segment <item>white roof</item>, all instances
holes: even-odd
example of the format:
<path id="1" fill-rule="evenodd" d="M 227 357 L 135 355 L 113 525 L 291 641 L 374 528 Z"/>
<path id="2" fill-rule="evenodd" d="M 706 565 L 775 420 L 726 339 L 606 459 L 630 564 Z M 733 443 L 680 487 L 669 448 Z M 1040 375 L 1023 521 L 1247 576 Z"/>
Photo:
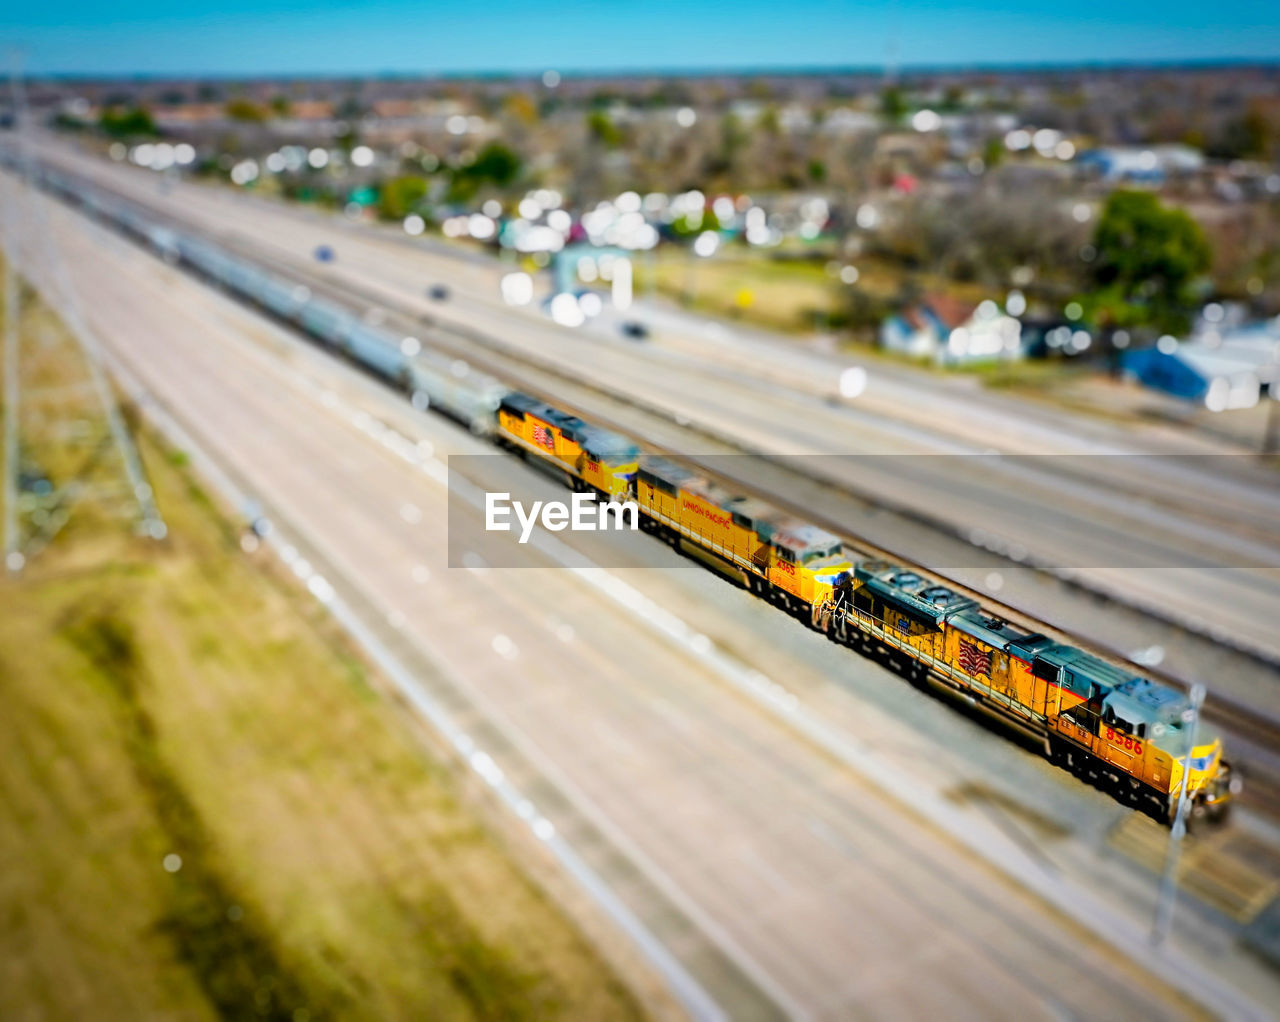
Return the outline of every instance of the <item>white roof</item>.
<path id="1" fill-rule="evenodd" d="M 1250 356 L 1247 351 L 1239 353 L 1219 347 L 1211 347 L 1200 341 L 1181 344 L 1172 355 L 1189 365 L 1207 379 L 1218 377 L 1230 377 L 1251 374 L 1256 378 L 1261 367 L 1266 364 L 1263 360 Z"/>

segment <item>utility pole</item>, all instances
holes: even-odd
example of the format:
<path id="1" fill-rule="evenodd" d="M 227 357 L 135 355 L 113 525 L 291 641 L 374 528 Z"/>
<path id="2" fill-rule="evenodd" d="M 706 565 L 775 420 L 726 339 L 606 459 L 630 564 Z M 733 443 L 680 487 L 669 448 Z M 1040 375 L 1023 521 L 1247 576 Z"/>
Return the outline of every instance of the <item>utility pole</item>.
<path id="1" fill-rule="evenodd" d="M 1261 453 L 1265 456 L 1280 452 L 1280 384 L 1280 365 L 1273 372 L 1265 399 L 1267 403 L 1261 449 Z"/>
<path id="2" fill-rule="evenodd" d="M 20 343 L 16 317 L 8 314 L 8 299 L 20 293 L 14 265 L 25 241 L 41 247 L 41 287 L 50 304 L 56 306 L 81 355 L 91 389 L 105 421 L 111 444 L 119 454 L 127 484 L 130 505 L 136 505 L 140 533 L 159 540 L 166 535 L 166 526 L 161 518 L 131 435 L 103 369 L 101 351 L 96 338 L 81 317 L 66 271 L 55 249 L 52 227 L 47 219 L 43 196 L 39 195 L 33 164 L 27 151 L 25 135 L 27 109 L 17 56 L 13 58 L 10 80 L 14 146 L 19 180 L 12 191 L 16 198 L 8 204 L 5 359 L 6 385 L 5 416 L 6 471 L 5 547 L 8 570 L 20 571 L 26 560 L 17 518 L 19 430 L 18 412 L 21 386 Z M 74 478 L 62 486 L 57 496 L 66 503 L 85 497 L 91 491 Z M 35 259 L 29 259 L 28 279 L 35 283 L 37 266 Z M 30 202 L 22 202 L 19 193 L 25 187 Z"/>
<path id="3" fill-rule="evenodd" d="M 1182 841 L 1186 833 L 1186 813 L 1189 800 L 1189 784 L 1192 757 L 1200 712 L 1206 693 L 1204 685 L 1197 683 L 1191 688 L 1188 707 L 1182 711 L 1182 719 L 1186 734 L 1186 748 L 1175 817 L 1171 830 L 1158 897 L 1151 939 L 1153 947 L 1159 948 L 1168 937 L 1172 924 L 1177 894 L 1177 873 Z"/>
<path id="4" fill-rule="evenodd" d="M 5 385 L 3 430 L 4 438 L 3 539 L 5 566 L 11 574 L 20 571 L 24 563 L 18 526 L 17 505 L 19 462 L 18 426 L 19 406 L 19 358 L 18 343 L 20 311 L 20 289 L 16 264 L 19 257 L 19 233 L 17 229 L 17 200 L 11 197 L 5 204 L 5 232 L 9 237 L 5 261 L 4 324 L 4 373 Z M 15 136 L 18 130 L 18 112 L 15 100 L 12 104 L 11 114 Z M 19 70 L 19 55 L 12 54 L 12 73 L 15 81 Z"/>
<path id="5" fill-rule="evenodd" d="M 4 314 L 4 375 L 5 383 L 4 406 L 4 522 L 3 539 L 5 566 L 11 572 L 18 572 L 23 565 L 17 519 L 17 478 L 19 470 L 18 429 L 19 402 L 18 371 L 18 321 L 21 314 L 18 279 L 14 263 L 17 257 L 17 244 L 12 244 L 8 248 L 5 266 Z M 10 227 L 13 217 L 13 200 L 6 204 L 6 230 Z"/>

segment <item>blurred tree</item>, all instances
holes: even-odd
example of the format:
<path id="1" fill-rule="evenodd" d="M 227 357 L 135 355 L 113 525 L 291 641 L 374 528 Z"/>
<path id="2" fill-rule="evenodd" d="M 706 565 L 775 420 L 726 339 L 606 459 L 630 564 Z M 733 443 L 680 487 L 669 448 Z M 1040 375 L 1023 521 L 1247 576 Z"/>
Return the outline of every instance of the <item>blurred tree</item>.
<path id="1" fill-rule="evenodd" d="M 536 123 L 539 119 L 538 107 L 530 96 L 524 93 L 513 93 L 505 99 L 504 109 L 507 115 L 519 122 L 531 125 Z"/>
<path id="2" fill-rule="evenodd" d="M 748 142 L 750 137 L 744 128 L 740 119 L 733 112 L 728 112 L 722 117 L 720 125 L 720 141 L 721 157 L 729 167 L 733 166 L 737 156 Z"/>
<path id="3" fill-rule="evenodd" d="M 1087 229 L 1073 218 L 1063 192 L 1053 182 L 1025 183 L 1014 189 L 997 174 L 984 177 L 984 186 L 969 194 L 917 194 L 905 197 L 887 215 L 874 240 L 879 252 L 909 271 L 924 271 L 947 280 L 976 282 L 994 291 L 1008 288 L 1016 275 L 1029 271 L 1039 286 L 1066 296 L 1091 286 L 1090 266 L 1080 258 L 1081 247 L 1088 241 Z"/>
<path id="4" fill-rule="evenodd" d="M 905 97 L 901 89 L 896 86 L 889 86 L 881 92 L 881 114 L 889 123 L 894 124 L 900 123 L 906 115 L 907 105 Z"/>
<path id="5" fill-rule="evenodd" d="M 984 142 L 982 157 L 985 168 L 990 169 L 999 165 L 1005 156 L 1006 149 L 1002 140 L 998 137 L 991 137 Z"/>
<path id="6" fill-rule="evenodd" d="M 404 175 L 390 179 L 382 184 L 379 195 L 378 206 L 379 213 L 384 219 L 401 220 L 416 210 L 427 194 L 428 183 L 425 178 L 415 175 Z"/>
<path id="7" fill-rule="evenodd" d="M 779 113 L 777 107 L 773 105 L 769 105 L 762 111 L 758 123 L 761 132 L 768 136 L 778 136 L 781 130 Z"/>
<path id="8" fill-rule="evenodd" d="M 454 168 L 448 194 L 449 201 L 466 202 L 474 198 L 484 185 L 489 184 L 503 189 L 518 177 L 521 167 L 521 160 L 513 150 L 500 142 L 491 142 L 482 149 L 471 162 Z"/>
<path id="9" fill-rule="evenodd" d="M 963 108 L 965 97 L 965 90 L 960 84 L 951 84 L 945 90 L 939 108 L 943 112 L 955 112 Z"/>
<path id="10" fill-rule="evenodd" d="M 1192 282 L 1209 270 L 1211 249 L 1202 228 L 1183 210 L 1163 206 L 1157 196 L 1148 192 L 1117 190 L 1108 197 L 1094 236 L 1094 276 L 1097 287 L 1088 304 L 1095 320 L 1103 325 L 1129 326 L 1148 323 L 1168 330 L 1182 327 Z"/>
<path id="11" fill-rule="evenodd" d="M 882 321 L 898 307 L 899 300 L 875 294 L 855 285 L 839 288 L 836 302 L 829 315 L 829 327 L 849 330 L 857 340 L 874 341 Z"/>
<path id="12" fill-rule="evenodd" d="M 284 117 L 290 114 L 292 105 L 290 100 L 286 95 L 278 94 L 271 99 L 270 103 L 270 107 L 273 113 L 278 116 Z"/>
<path id="13" fill-rule="evenodd" d="M 736 115 L 729 112 L 724 114 L 719 123 L 718 145 L 710 144 L 703 158 L 703 175 L 709 187 L 728 190 L 744 186 L 743 164 L 742 155 L 750 140 L 749 135 Z"/>
<path id="14" fill-rule="evenodd" d="M 607 113 L 602 110 L 592 110 L 586 114 L 586 123 L 589 135 L 593 141 L 599 142 L 609 149 L 617 148 L 623 140 L 622 132 L 612 120 Z"/>
<path id="15" fill-rule="evenodd" d="M 139 106 L 124 108 L 109 108 L 103 111 L 99 120 L 99 127 L 105 134 L 118 138 L 144 137 L 155 137 L 159 134 L 153 119 L 145 108 Z"/>
<path id="16" fill-rule="evenodd" d="M 339 148 L 348 153 L 358 144 L 359 140 L 358 134 L 355 128 L 349 123 L 341 123 L 334 138 Z"/>
<path id="17" fill-rule="evenodd" d="M 716 231 L 720 229 L 720 224 L 717 216 L 710 207 L 706 207 L 700 213 L 686 214 L 673 221 L 671 226 L 674 233 L 682 237 L 690 237 L 706 231 Z"/>
<path id="18" fill-rule="evenodd" d="M 268 119 L 267 111 L 260 105 L 245 97 L 237 97 L 228 101 L 225 105 L 225 112 L 231 119 L 239 121 L 261 123 Z"/>
<path id="19" fill-rule="evenodd" d="M 821 160 L 817 159 L 813 159 L 809 161 L 807 168 L 809 179 L 816 184 L 821 184 L 826 180 L 827 174 L 826 164 Z"/>
<path id="20" fill-rule="evenodd" d="M 1207 147 L 1209 155 L 1222 159 L 1263 158 L 1268 156 L 1275 138 L 1271 125 L 1262 109 L 1253 104 L 1244 114 L 1226 123 L 1211 139 Z"/>
<path id="21" fill-rule="evenodd" d="M 515 152 L 501 143 L 493 142 L 485 146 L 467 170 L 473 176 L 483 181 L 490 182 L 499 187 L 506 187 L 518 176 L 521 166 L 521 160 Z"/>

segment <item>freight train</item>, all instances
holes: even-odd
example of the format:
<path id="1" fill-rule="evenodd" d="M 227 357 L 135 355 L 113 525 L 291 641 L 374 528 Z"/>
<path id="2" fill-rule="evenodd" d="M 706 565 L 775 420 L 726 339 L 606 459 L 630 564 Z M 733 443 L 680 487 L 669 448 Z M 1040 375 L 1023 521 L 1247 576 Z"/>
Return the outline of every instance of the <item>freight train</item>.
<path id="1" fill-rule="evenodd" d="M 1048 758 L 1158 820 L 1170 819 L 1188 763 L 1188 793 L 1194 812 L 1220 817 L 1233 795 L 1232 778 L 1220 737 L 1199 724 L 1191 750 L 1187 746 L 1187 701 L 1180 692 L 1125 670 L 1095 656 L 1004 620 L 977 600 L 909 568 L 875 558 L 851 559 L 839 537 L 782 513 L 758 499 L 730 492 L 709 478 L 666 458 L 640 454 L 636 444 L 525 395 L 516 392 L 503 397 L 498 416 L 498 438 L 519 452 L 554 464 L 577 488 L 592 490 L 602 499 L 623 497 L 637 501 L 643 527 L 841 644 L 886 661 L 915 682 L 937 684 L 960 694 L 1040 740 Z"/>
<path id="2" fill-rule="evenodd" d="M 1193 814 L 1221 817 L 1239 784 L 1223 754 L 1222 741 L 1201 722 L 1188 749 L 1189 706 L 1183 693 L 1009 621 L 974 598 L 906 566 L 851 554 L 839 537 L 722 485 L 669 458 L 644 454 L 636 441 L 519 392 L 466 364 L 369 324 L 285 276 L 270 272 L 208 240 L 167 225 L 142 208 L 51 168 L 40 169 L 43 185 L 138 238 L 168 260 L 184 262 L 207 278 L 270 312 L 408 393 L 417 407 L 436 409 L 521 455 L 551 465 L 577 490 L 638 502 L 642 527 L 840 644 L 882 660 L 916 683 L 944 687 L 1037 739 L 1050 760 L 1156 819 L 1171 819 L 1184 777 Z"/>

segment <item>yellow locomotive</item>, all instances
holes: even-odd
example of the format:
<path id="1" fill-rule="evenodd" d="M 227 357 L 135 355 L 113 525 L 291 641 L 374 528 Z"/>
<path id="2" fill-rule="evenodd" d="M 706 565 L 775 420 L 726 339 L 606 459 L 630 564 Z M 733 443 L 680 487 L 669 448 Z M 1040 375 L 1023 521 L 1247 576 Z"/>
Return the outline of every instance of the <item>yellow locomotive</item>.
<path id="1" fill-rule="evenodd" d="M 520 393 L 511 391 L 502 399 L 497 410 L 498 435 L 506 444 L 526 455 L 530 453 L 552 463 L 566 475 L 577 489 L 590 490 L 607 499 L 627 499 L 636 472 L 639 446 L 619 434 L 587 424 L 580 419 Z"/>
<path id="2" fill-rule="evenodd" d="M 812 607 L 830 599 L 835 584 L 852 569 L 838 537 L 812 526 L 783 517 L 760 501 L 728 494 L 715 484 L 665 459 L 645 457 L 635 475 L 634 496 L 649 530 L 688 548 L 752 590 L 800 616 L 809 615 Z"/>
<path id="3" fill-rule="evenodd" d="M 760 500 L 731 493 L 714 482 L 669 459 L 642 455 L 633 441 L 519 393 L 509 393 L 498 408 L 498 435 L 509 447 L 558 468 L 575 487 L 611 499 L 635 499 L 644 528 L 839 642 L 884 660 L 918 683 L 926 682 L 953 690 L 1042 741 L 1048 758 L 1157 819 L 1170 819 L 1189 762 L 1188 794 L 1195 811 L 1219 814 L 1230 801 L 1234 785 L 1219 737 L 1200 725 L 1192 748 L 1187 748 L 1187 702 L 1183 694 L 997 617 L 976 600 L 911 570 L 877 559 L 849 560 L 838 536 L 785 515 Z"/>
<path id="4" fill-rule="evenodd" d="M 1231 799 L 1231 771 L 1223 760 L 1221 739 L 1203 725 L 1197 726 L 1194 747 L 1187 748 L 1187 701 L 1181 693 L 1121 669 L 1082 650 L 1024 630 L 988 612 L 977 601 L 910 571 L 878 560 L 860 561 L 853 575 L 834 591 L 830 604 L 814 617 L 833 639 L 869 653 L 906 653 L 905 674 L 953 688 L 1043 741 L 1049 759 L 1157 818 L 1169 818 L 1181 787 L 1184 762 L 1189 762 L 1188 794 L 1195 809 L 1219 814 Z"/>

